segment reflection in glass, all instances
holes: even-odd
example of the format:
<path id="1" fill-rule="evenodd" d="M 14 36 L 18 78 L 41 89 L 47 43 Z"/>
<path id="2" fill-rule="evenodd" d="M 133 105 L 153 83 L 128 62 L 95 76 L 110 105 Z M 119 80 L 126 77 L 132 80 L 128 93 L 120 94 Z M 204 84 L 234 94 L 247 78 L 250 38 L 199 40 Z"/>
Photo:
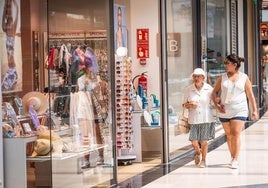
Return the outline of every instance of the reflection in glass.
<path id="1" fill-rule="evenodd" d="M 184 150 L 179 149 L 183 147 L 188 144 L 188 138 L 186 138 L 186 135 L 178 134 L 177 130 L 178 121 L 180 117 L 182 110 L 182 105 L 183 92 L 186 86 L 190 84 L 191 80 L 190 75 L 193 69 L 193 42 L 192 19 L 193 21 L 192 12 L 192 6 L 191 1 L 179 0 L 173 0 L 167 3 L 167 20 L 170 20 L 167 24 L 167 32 L 169 37 L 167 41 L 167 46 L 174 46 L 168 49 L 168 55 L 167 63 L 168 69 L 168 106 L 169 140 L 169 154 L 171 159 L 176 156 Z M 174 53 L 169 52 L 169 50 L 175 50 L 180 53 Z"/>

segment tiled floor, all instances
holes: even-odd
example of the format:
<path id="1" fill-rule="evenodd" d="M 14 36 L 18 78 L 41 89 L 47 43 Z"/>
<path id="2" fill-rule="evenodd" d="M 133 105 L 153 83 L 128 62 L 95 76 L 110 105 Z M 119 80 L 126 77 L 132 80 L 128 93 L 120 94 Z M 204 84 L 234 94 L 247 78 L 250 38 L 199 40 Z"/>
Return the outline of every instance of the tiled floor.
<path id="1" fill-rule="evenodd" d="M 239 160 L 240 168 L 235 170 L 228 168 L 228 163 L 230 162 L 230 158 L 224 136 L 219 137 L 210 143 L 210 151 L 207 158 L 208 167 L 203 169 L 195 166 L 193 160 L 194 151 L 189 151 L 188 154 L 178 159 L 173 161 L 169 164 L 163 165 L 159 165 L 149 170 L 139 174 L 130 179 L 125 180 L 118 185 L 118 187 L 134 188 L 138 188 L 142 187 L 147 188 L 176 188 L 180 187 L 187 188 L 235 188 L 261 188 L 268 187 L 268 128 L 268 112 L 266 112 L 262 118 L 257 122 L 256 122 L 243 131 L 241 138 L 241 151 Z"/>
<path id="2" fill-rule="evenodd" d="M 122 182 L 138 174 L 143 171 L 146 171 L 155 167 L 161 163 L 161 153 L 157 152 L 143 152 L 143 162 L 141 163 L 133 163 L 132 165 L 122 166 L 118 166 L 118 170 L 117 172 L 118 178 L 118 182 Z"/>

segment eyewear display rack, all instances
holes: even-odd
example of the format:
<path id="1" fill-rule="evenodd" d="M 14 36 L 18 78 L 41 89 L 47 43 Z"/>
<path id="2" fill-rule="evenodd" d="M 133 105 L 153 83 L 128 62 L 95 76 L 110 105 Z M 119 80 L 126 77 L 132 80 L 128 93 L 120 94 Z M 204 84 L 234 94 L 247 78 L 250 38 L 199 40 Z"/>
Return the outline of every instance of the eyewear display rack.
<path id="1" fill-rule="evenodd" d="M 117 135 L 116 139 L 117 143 L 118 156 L 117 157 L 119 165 L 127 165 L 132 164 L 132 161 L 136 159 L 136 155 L 131 154 L 128 152 L 134 149 L 133 141 L 134 143 L 132 120 L 133 117 L 132 112 L 132 103 L 131 99 L 132 91 L 132 74 L 131 67 L 132 63 L 130 58 L 124 57 L 118 57 L 116 60 L 115 70 L 116 86 L 116 125 Z"/>

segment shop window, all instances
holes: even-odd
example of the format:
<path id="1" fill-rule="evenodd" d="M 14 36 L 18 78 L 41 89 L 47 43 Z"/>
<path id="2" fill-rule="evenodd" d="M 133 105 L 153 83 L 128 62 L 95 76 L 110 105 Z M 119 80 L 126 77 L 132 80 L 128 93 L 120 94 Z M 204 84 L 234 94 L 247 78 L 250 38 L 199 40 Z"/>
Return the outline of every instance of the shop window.
<path id="1" fill-rule="evenodd" d="M 0 51 L 3 58 L 1 77 L 2 99 L 2 115 L 4 152 L 5 187 L 37 187 L 41 186 L 50 187 L 92 187 L 100 185 L 109 187 L 114 178 L 114 162 L 113 153 L 111 107 L 111 88 L 109 66 L 108 62 L 110 58 L 108 55 L 110 50 L 109 41 L 109 1 L 105 0 L 98 1 L 34 0 L 27 1 L 15 0 L 7 0 L 0 3 L 0 7 L 3 24 L 3 32 L 0 36 L 1 41 L 5 41 Z M 17 177 L 15 182 L 13 177 Z"/>

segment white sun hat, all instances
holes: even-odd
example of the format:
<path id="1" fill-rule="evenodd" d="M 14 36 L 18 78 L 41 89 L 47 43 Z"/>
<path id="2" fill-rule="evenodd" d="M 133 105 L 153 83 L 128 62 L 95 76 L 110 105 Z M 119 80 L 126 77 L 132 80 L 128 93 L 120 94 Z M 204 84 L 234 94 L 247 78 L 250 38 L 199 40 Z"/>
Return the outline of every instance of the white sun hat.
<path id="1" fill-rule="evenodd" d="M 193 75 L 201 75 L 206 76 L 206 75 L 203 69 L 201 68 L 196 68 L 192 74 Z"/>

